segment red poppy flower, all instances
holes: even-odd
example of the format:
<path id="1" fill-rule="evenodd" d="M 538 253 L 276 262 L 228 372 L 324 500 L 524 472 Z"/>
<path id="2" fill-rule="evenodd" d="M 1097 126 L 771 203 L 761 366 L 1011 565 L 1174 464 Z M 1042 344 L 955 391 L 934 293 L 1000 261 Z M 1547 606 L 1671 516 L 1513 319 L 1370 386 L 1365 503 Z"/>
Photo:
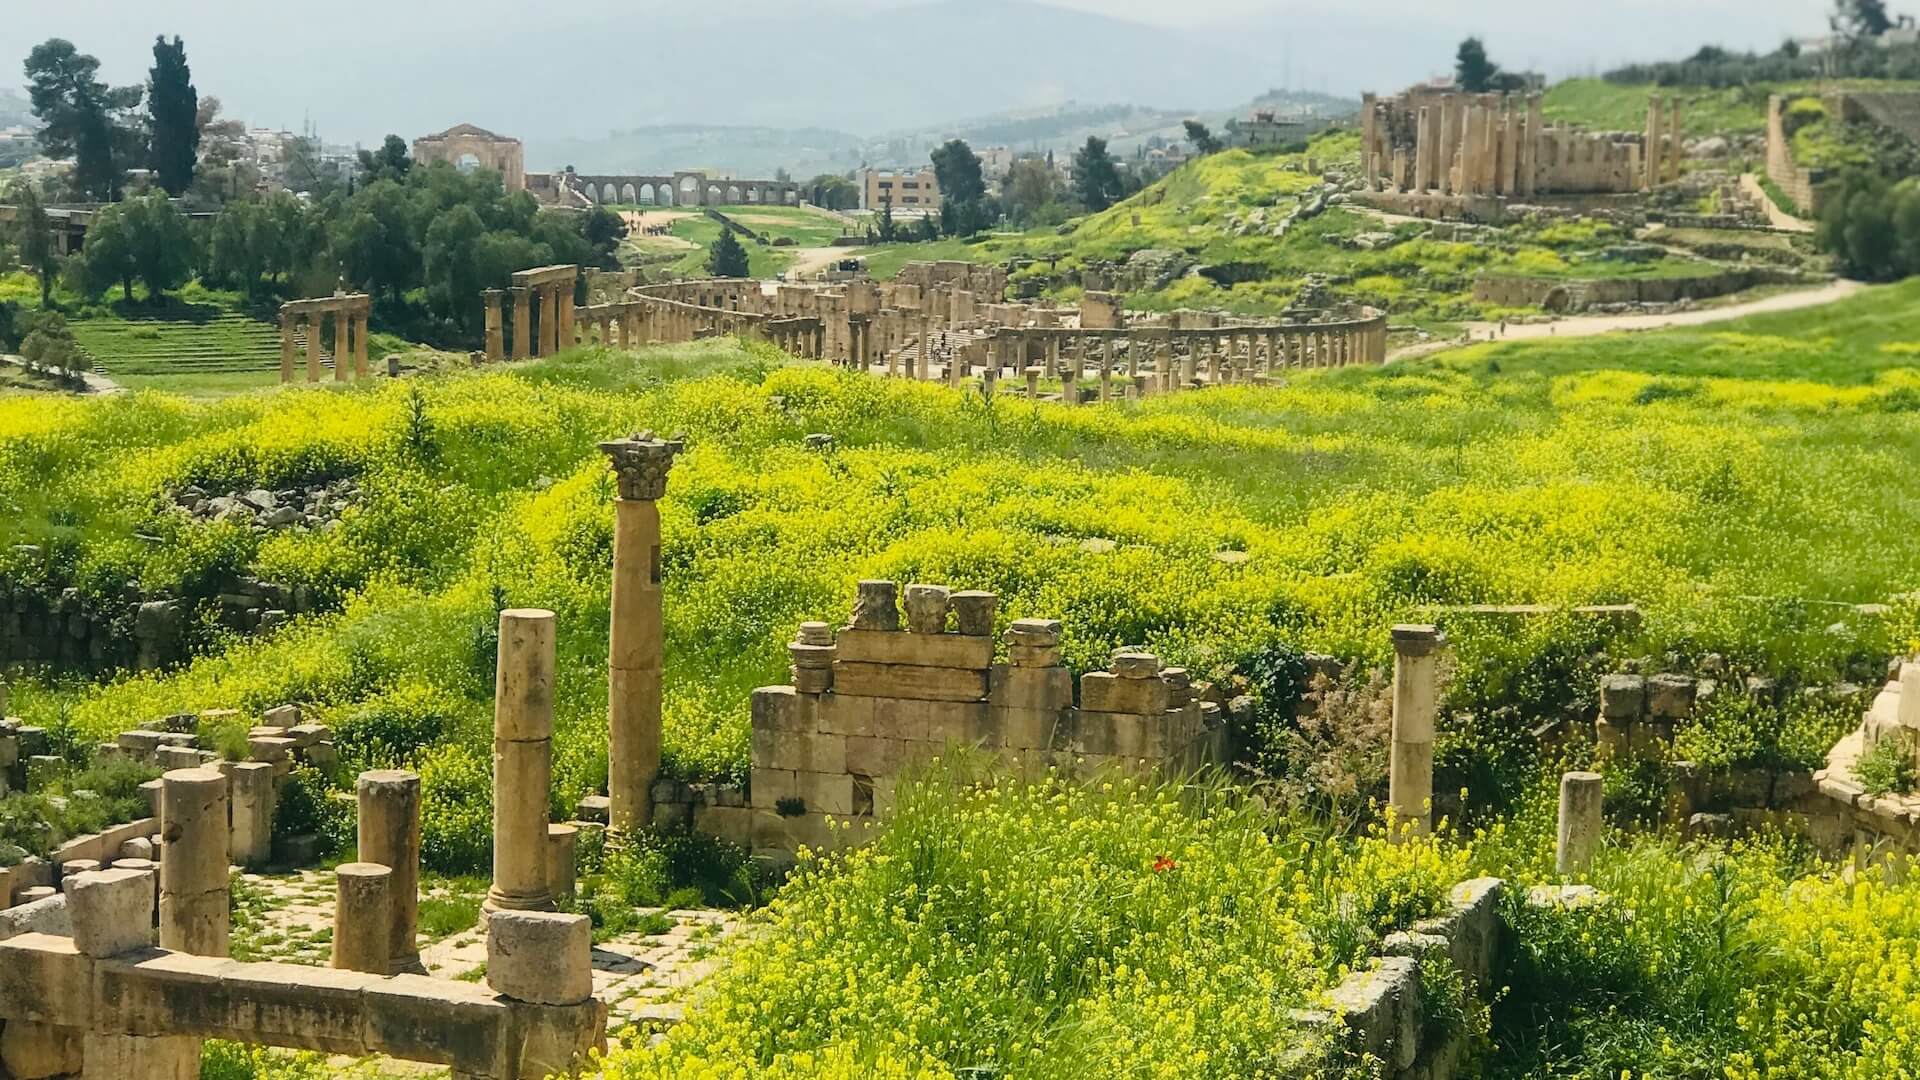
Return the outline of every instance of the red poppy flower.
<path id="1" fill-rule="evenodd" d="M 1158 873 L 1164 873 L 1175 868 L 1177 864 L 1171 857 L 1164 855 L 1160 855 L 1156 859 L 1152 867 L 1153 872 Z"/>

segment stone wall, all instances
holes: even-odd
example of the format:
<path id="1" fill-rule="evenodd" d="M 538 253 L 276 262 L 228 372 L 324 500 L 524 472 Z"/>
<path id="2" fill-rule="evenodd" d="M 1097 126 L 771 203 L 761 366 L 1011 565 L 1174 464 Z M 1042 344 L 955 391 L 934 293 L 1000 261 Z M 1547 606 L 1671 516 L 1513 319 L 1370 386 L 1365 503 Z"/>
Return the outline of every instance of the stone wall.
<path id="1" fill-rule="evenodd" d="M 904 627 L 895 582 L 864 581 L 850 623 L 836 630 L 823 623 L 804 623 L 791 646 L 793 682 L 755 691 L 752 698 L 752 765 L 745 807 L 694 806 L 692 823 L 732 819 L 723 829 L 736 835 L 743 820 L 755 853 L 780 860 L 800 847 L 831 848 L 860 839 L 862 826 L 887 819 L 900 775 L 951 747 L 973 748 L 1019 773 L 1055 767 L 1074 775 L 1110 769 L 1139 773 L 1188 769 L 1226 758 L 1226 729 L 1218 706 L 1204 700 L 1183 669 L 1168 667 L 1146 650 L 1119 650 L 1108 670 L 1083 674 L 1076 708 L 1072 675 L 1061 663 L 1059 622 L 1039 619 L 1013 620 L 1003 637 L 1005 660 L 996 660 L 994 595 L 929 585 L 907 586 Z M 851 830 L 830 829 L 829 818 L 854 822 Z"/>
<path id="2" fill-rule="evenodd" d="M 1452 962 L 1467 992 L 1482 1002 L 1490 1001 L 1501 961 L 1501 941 L 1505 928 L 1500 911 L 1504 882 L 1492 877 L 1463 882 L 1451 889 L 1444 913 L 1387 936 L 1381 953 L 1332 988 L 1329 1010 L 1302 1014 L 1299 1019 L 1331 1028 L 1342 1050 L 1363 1054 L 1379 1063 L 1379 1075 L 1397 1080 L 1448 1080 L 1459 1075 L 1466 1044 L 1460 1033 L 1432 1032 L 1426 1022 L 1419 970 L 1420 963 Z"/>
<path id="3" fill-rule="evenodd" d="M 1763 284 L 1804 284 L 1808 278 L 1790 269 L 1768 267 L 1724 268 L 1697 276 L 1662 278 L 1605 278 L 1575 279 L 1484 274 L 1474 280 L 1473 296 L 1476 301 L 1510 307 L 1537 307 L 1556 312 L 1579 312 L 1607 305 L 1632 304 L 1666 304 L 1724 296 Z"/>
<path id="4" fill-rule="evenodd" d="M 21 583 L 0 581 L 0 667 L 44 667 L 65 671 L 104 672 L 117 669 L 150 670 L 181 662 L 191 653 L 196 608 L 210 605 L 219 624 L 238 633 L 268 633 L 296 614 L 317 610 L 319 602 L 304 589 L 292 589 L 245 575 L 213 585 L 209 595 L 181 597 L 128 592 L 118 597 L 87 597 L 71 586 L 54 590 Z"/>
<path id="5" fill-rule="evenodd" d="M 1820 209 L 1818 188 L 1825 177 L 1809 169 L 1800 167 L 1794 161 L 1790 139 L 1785 129 L 1784 113 L 1790 98 L 1776 94 L 1769 97 L 1767 114 L 1766 169 L 1768 177 L 1793 201 L 1803 217 L 1816 217 Z"/>
<path id="6" fill-rule="evenodd" d="M 1840 849 L 1847 830 L 1832 806 L 1817 796 L 1815 774 L 1806 768 L 1758 763 L 1727 769 L 1707 769 L 1685 760 L 1672 760 L 1675 734 L 1693 722 L 1699 709 L 1721 695 L 1739 695 L 1761 709 L 1779 707 L 1783 689 L 1771 680 L 1753 675 L 1732 683 L 1713 676 L 1662 672 L 1648 675 L 1625 673 L 1606 676 L 1600 684 L 1593 734 L 1600 761 L 1624 762 L 1647 757 L 1668 760 L 1671 775 L 1663 817 L 1692 835 L 1727 836 L 1766 828 L 1801 836 L 1826 852 Z M 1859 688 L 1844 684 L 1829 688 L 1807 688 L 1800 692 L 1848 700 Z"/>

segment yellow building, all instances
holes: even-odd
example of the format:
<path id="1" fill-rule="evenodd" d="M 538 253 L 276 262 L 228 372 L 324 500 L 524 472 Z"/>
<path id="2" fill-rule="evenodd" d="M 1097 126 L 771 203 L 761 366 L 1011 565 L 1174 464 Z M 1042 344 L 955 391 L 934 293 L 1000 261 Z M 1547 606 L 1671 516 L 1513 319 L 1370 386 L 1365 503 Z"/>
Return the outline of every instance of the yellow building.
<path id="1" fill-rule="evenodd" d="M 862 208 L 877 211 L 890 202 L 895 210 L 931 211 L 938 208 L 942 202 L 935 172 L 928 166 L 917 171 L 871 169 L 863 170 L 862 197 Z"/>

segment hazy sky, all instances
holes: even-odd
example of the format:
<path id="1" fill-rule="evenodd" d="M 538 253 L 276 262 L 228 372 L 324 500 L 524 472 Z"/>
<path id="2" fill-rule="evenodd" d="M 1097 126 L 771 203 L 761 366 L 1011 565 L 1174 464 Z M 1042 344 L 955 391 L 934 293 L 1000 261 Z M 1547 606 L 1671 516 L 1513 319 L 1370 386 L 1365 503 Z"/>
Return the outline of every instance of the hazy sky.
<path id="1" fill-rule="evenodd" d="M 913 0 L 728 0 L 721 4 L 621 3 L 528 4 L 521 0 L 323 0 L 292 6 L 282 0 L 0 0 L 0 87 L 22 84 L 19 61 L 38 40 L 60 35 L 102 59 L 108 81 L 120 84 L 143 80 L 155 33 L 183 35 L 201 92 L 220 96 L 230 112 L 254 124 L 298 128 L 309 115 L 331 139 L 372 141 L 385 131 L 423 132 L 467 120 L 516 132 L 594 137 L 616 127 L 679 122 L 807 124 L 871 133 L 901 124 L 874 78 L 897 76 L 876 58 L 964 89 L 971 75 L 984 111 L 1054 99 L 1109 100 L 1138 90 L 1133 102 L 1174 108 L 1227 107 L 1279 85 L 1355 96 L 1365 89 L 1389 91 L 1449 69 L 1454 43 L 1468 33 L 1483 35 L 1496 62 L 1559 76 L 1596 72 L 1623 62 L 1681 57 L 1704 43 L 1769 50 L 1787 36 L 1819 33 L 1832 0 L 1051 0 L 1053 6 L 1168 28 L 1164 63 L 1155 66 L 1152 42 L 1127 52 L 1121 27 L 1101 39 L 1120 51 L 1102 73 L 1100 55 L 1057 60 L 1049 42 L 1016 41 L 1024 15 L 1001 20 L 1001 47 L 957 33 L 914 33 Z M 1920 8 L 1920 0 L 1892 0 L 1894 10 Z M 959 117 L 926 115 L 913 121 L 935 123 Z M 970 11 L 990 0 L 956 0 Z"/>

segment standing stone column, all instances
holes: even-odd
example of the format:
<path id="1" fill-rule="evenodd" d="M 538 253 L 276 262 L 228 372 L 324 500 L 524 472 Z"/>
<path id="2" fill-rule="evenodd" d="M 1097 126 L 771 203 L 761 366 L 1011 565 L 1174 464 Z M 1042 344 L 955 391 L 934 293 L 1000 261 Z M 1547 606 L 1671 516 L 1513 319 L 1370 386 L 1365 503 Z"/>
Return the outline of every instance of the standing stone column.
<path id="1" fill-rule="evenodd" d="M 1452 95 L 1443 95 L 1439 106 L 1438 133 L 1438 142 L 1435 149 L 1435 159 L 1432 167 L 1435 185 L 1442 195 L 1450 195 L 1456 192 L 1452 165 L 1461 134 L 1457 120 L 1457 109 Z"/>
<path id="2" fill-rule="evenodd" d="M 554 286 L 559 313 L 560 349 L 570 349 L 579 342 L 575 324 L 576 310 L 574 299 L 577 270 L 575 275 L 569 276 L 565 281 Z"/>
<path id="3" fill-rule="evenodd" d="M 368 343 L 370 310 L 363 309 L 355 312 L 351 317 L 354 323 L 354 347 L 353 354 L 355 375 L 356 379 L 364 379 L 369 377 Z"/>
<path id="4" fill-rule="evenodd" d="M 333 968 L 382 975 L 390 974 L 390 929 L 392 906 L 391 885 L 393 870 L 385 865 L 363 862 L 344 863 L 336 868 L 336 905 L 333 922 L 331 964 Z"/>
<path id="5" fill-rule="evenodd" d="M 548 610 L 510 609 L 500 613 L 493 754 L 494 838 L 493 878 L 482 911 L 550 911 L 554 905 L 548 882 L 548 828 L 556 643 L 554 614 Z"/>
<path id="6" fill-rule="evenodd" d="M 1418 108 L 1416 136 L 1418 145 L 1416 149 L 1414 191 L 1423 194 L 1427 191 L 1431 180 L 1430 165 L 1437 143 L 1431 111 L 1426 105 Z"/>
<path id="7" fill-rule="evenodd" d="M 1437 651 L 1444 640 L 1434 626 L 1403 624 L 1392 628 L 1395 658 L 1390 769 L 1390 804 L 1394 817 L 1394 828 L 1423 835 L 1430 830 L 1433 774 L 1433 747 L 1437 706 Z"/>
<path id="8" fill-rule="evenodd" d="M 203 956 L 226 957 L 229 949 L 228 777 L 213 768 L 173 770 L 163 775 L 161 791 L 160 944 L 163 948 Z"/>
<path id="9" fill-rule="evenodd" d="M 1588 873 L 1603 836 L 1603 777 L 1594 772 L 1570 772 L 1563 775 L 1560 788 L 1556 858 L 1556 873 L 1563 876 L 1579 876 Z"/>
<path id="10" fill-rule="evenodd" d="M 532 314 L 531 289 L 521 286 L 514 286 L 510 290 L 514 307 L 512 349 L 509 357 L 513 359 L 525 359 L 531 355 L 531 332 Z"/>
<path id="11" fill-rule="evenodd" d="M 1520 157 L 1520 191 L 1523 196 L 1530 198 L 1536 194 L 1537 188 L 1538 158 L 1542 118 L 1541 94 L 1529 93 L 1527 99 L 1527 110 Z"/>
<path id="12" fill-rule="evenodd" d="M 551 356 L 563 348 L 563 323 L 561 298 L 558 286 L 550 282 L 539 287 L 544 316 L 541 329 L 542 343 L 538 355 Z"/>
<path id="13" fill-rule="evenodd" d="M 1661 164 L 1663 135 L 1661 125 L 1661 102 L 1657 96 L 1649 96 L 1646 138 L 1645 181 L 1646 187 L 1650 190 L 1660 183 L 1663 173 Z"/>
<path id="14" fill-rule="evenodd" d="M 344 382 L 348 380 L 352 365 L 352 348 L 350 340 L 350 332 L 351 320 L 343 306 L 334 306 L 330 311 L 334 334 L 334 382 Z"/>
<path id="15" fill-rule="evenodd" d="M 389 913 L 382 923 L 388 973 L 419 970 L 420 962 L 416 938 L 419 866 L 421 855 L 421 779 L 417 773 L 403 770 L 374 770 L 361 773 L 356 784 L 358 806 L 357 861 L 389 867 Z"/>
<path id="16" fill-rule="evenodd" d="M 316 383 L 321 380 L 322 357 L 322 347 L 321 318 L 317 312 L 308 312 L 305 317 L 308 338 L 307 343 L 307 382 Z"/>
<path id="17" fill-rule="evenodd" d="M 1043 369 L 1038 366 L 1030 366 L 1024 369 L 1024 373 L 1026 380 L 1026 396 L 1029 401 L 1037 401 L 1039 392 L 1039 382 Z"/>
<path id="18" fill-rule="evenodd" d="M 284 309 L 279 315 L 280 343 L 280 383 L 285 384 L 293 382 L 296 354 L 296 349 L 294 337 L 294 316 Z"/>
<path id="19" fill-rule="evenodd" d="M 1370 92 L 1362 95 L 1362 163 L 1367 191 L 1376 191 L 1379 169 L 1377 151 L 1377 133 L 1376 96 Z"/>
<path id="20" fill-rule="evenodd" d="M 274 765 L 264 762 L 222 762 L 219 769 L 229 777 L 231 810 L 229 856 L 235 863 L 250 868 L 265 864 L 271 856 L 272 823 L 275 806 Z"/>
<path id="21" fill-rule="evenodd" d="M 1684 133 L 1682 113 L 1682 102 L 1675 97 L 1668 100 L 1668 114 L 1665 127 L 1669 135 L 1669 150 L 1663 158 L 1669 165 L 1669 178 L 1674 181 L 1681 179 L 1683 173 L 1684 149 Z"/>
<path id="22" fill-rule="evenodd" d="M 616 502 L 609 656 L 609 766 L 610 826 L 616 831 L 636 829 L 652 823 L 651 787 L 658 774 L 660 761 L 663 634 L 660 525 L 657 502 L 664 494 L 673 460 L 683 449 L 682 441 L 657 439 L 650 432 L 600 444 L 618 478 L 619 492 Z"/>

